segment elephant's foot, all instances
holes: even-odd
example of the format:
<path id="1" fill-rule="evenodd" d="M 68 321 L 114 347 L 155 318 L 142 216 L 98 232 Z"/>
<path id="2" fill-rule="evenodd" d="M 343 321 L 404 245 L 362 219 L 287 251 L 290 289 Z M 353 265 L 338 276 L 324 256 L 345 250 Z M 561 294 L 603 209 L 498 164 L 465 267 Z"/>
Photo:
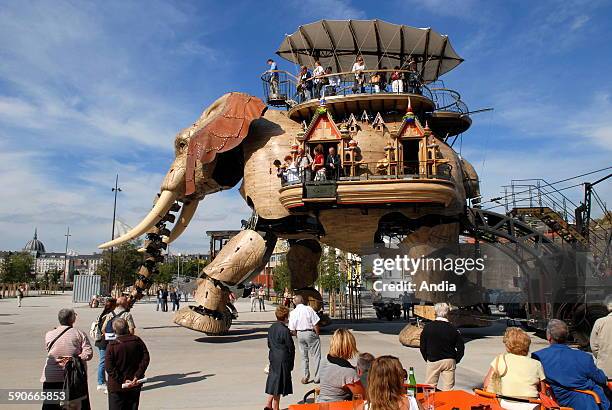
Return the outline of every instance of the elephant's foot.
<path id="1" fill-rule="evenodd" d="M 181 309 L 175 314 L 174 321 L 178 325 L 209 334 L 210 335 L 218 335 L 226 333 L 229 329 L 232 323 L 233 315 L 228 307 L 229 301 L 229 289 L 221 283 L 210 278 L 198 279 L 198 286 L 195 295 L 195 299 L 199 305 L 185 307 Z"/>
<path id="2" fill-rule="evenodd" d="M 304 287 L 306 288 L 296 289 L 294 292 L 295 295 L 299 295 L 303 297 L 305 304 L 311 306 L 317 313 L 323 309 L 323 299 L 320 293 L 315 289 L 311 287 Z"/>
<path id="3" fill-rule="evenodd" d="M 213 313 L 205 311 L 201 306 L 188 306 L 182 308 L 175 314 L 174 321 L 177 324 L 184 327 L 211 335 L 223 335 L 228 331 L 232 323 L 233 317 L 228 308 L 223 314 L 216 311 Z"/>

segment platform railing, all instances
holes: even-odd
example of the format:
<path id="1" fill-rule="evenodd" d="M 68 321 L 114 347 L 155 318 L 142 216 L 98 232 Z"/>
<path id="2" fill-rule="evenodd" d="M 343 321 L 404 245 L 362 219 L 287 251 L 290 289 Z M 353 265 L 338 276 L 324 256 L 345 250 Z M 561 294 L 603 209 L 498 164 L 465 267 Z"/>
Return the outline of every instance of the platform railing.
<path id="1" fill-rule="evenodd" d="M 359 94 L 377 94 L 381 93 L 396 94 L 412 94 L 421 95 L 435 102 L 434 96 L 430 90 L 420 79 L 418 73 L 407 70 L 379 69 L 377 70 L 364 70 L 359 73 L 364 81 L 357 81 L 355 72 L 344 72 L 312 76 L 302 81 L 297 77 L 283 70 L 272 70 L 264 72 L 261 76 L 265 98 L 270 105 L 291 107 L 297 104 L 333 96 L 345 96 Z M 400 77 L 398 80 L 391 80 L 393 73 L 398 73 Z"/>
<path id="2" fill-rule="evenodd" d="M 434 101 L 436 107 L 435 111 L 442 111 L 453 112 L 467 115 L 469 114 L 469 110 L 466 104 L 461 100 L 461 96 L 457 91 L 446 88 L 434 87 L 430 87 L 429 89 L 433 96 L 432 100 Z"/>
<path id="3" fill-rule="evenodd" d="M 425 179 L 438 179 L 450 181 L 452 168 L 450 164 L 437 164 L 434 169 L 434 165 L 425 161 L 387 161 L 383 160 L 376 162 L 364 162 L 344 163 L 341 168 L 336 171 L 330 170 L 326 171 L 325 178 L 317 177 L 316 173 L 310 169 L 298 168 L 290 171 L 290 176 L 286 172 L 281 180 L 281 186 L 285 186 L 298 185 L 310 182 L 327 181 L 335 181 L 339 182 L 371 180 L 402 180 Z"/>

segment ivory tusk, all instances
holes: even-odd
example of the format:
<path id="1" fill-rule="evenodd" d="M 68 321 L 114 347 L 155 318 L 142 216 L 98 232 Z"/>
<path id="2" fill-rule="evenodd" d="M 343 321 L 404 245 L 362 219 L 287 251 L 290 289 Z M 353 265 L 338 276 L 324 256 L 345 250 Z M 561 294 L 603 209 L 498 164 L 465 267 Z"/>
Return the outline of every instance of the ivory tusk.
<path id="1" fill-rule="evenodd" d="M 193 200 L 184 204 L 180 215 L 169 236 L 166 243 L 170 243 L 177 239 L 184 231 L 187 227 L 194 215 L 199 203 L 199 200 Z"/>
<path id="2" fill-rule="evenodd" d="M 178 196 L 177 194 L 171 191 L 163 191 L 150 212 L 138 225 L 122 236 L 111 241 L 99 245 L 98 248 L 103 249 L 118 245 L 138 237 L 146 232 L 163 218 L 166 214 Z"/>

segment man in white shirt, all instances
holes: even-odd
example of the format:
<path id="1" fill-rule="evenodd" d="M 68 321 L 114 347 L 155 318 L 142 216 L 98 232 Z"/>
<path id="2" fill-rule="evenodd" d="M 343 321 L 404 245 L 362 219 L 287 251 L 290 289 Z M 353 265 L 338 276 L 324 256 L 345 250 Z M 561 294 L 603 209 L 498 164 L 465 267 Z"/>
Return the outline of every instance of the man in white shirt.
<path id="1" fill-rule="evenodd" d="M 302 365 L 304 377 L 300 380 L 302 384 L 307 384 L 310 380 L 310 370 L 309 365 L 311 360 L 314 367 L 314 383 L 318 384 L 320 380 L 319 375 L 319 371 L 321 358 L 319 328 L 318 323 L 320 319 L 314 310 L 309 306 L 304 304 L 304 298 L 300 295 L 296 295 L 293 299 L 296 308 L 290 313 L 288 326 L 292 334 L 297 336 L 298 344 L 302 357 Z"/>

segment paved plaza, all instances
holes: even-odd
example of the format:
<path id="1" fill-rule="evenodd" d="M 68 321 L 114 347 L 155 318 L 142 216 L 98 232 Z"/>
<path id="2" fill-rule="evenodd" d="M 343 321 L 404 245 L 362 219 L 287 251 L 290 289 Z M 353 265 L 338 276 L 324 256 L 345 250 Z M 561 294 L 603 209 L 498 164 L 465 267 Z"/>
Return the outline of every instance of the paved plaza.
<path id="1" fill-rule="evenodd" d="M 140 409 L 262 409 L 266 398 L 264 392 L 266 377 L 264 373 L 268 353 L 266 341 L 267 329 L 274 319 L 274 306 L 267 305 L 268 312 L 250 312 L 250 302 L 243 298 L 236 304 L 240 315 L 227 336 L 211 337 L 172 324 L 173 313 L 156 312 L 152 297 L 150 302 L 145 301 L 137 303 L 132 311 L 137 325 L 137 333 L 147 344 L 151 357 L 151 363 L 147 372 L 149 380 L 143 390 Z M 15 299 L 0 299 L 0 327 L 2 338 L 0 345 L 0 388 L 40 388 L 39 380 L 44 359 L 43 336 L 46 331 L 57 325 L 57 313 L 60 308 L 73 306 L 70 292 L 62 295 L 24 298 L 22 309 L 18 307 Z M 414 366 L 418 382 L 425 377 L 425 366 L 418 349 L 404 347 L 399 344 L 397 335 L 405 323 L 401 322 L 381 322 L 370 320 L 362 323 L 335 322 L 322 332 L 322 354 L 328 351 L 330 334 L 336 327 L 345 326 L 354 330 L 359 350 L 377 355 L 390 354 L 399 357 L 405 368 Z M 466 354 L 457 371 L 457 388 L 468 389 L 480 385 L 492 358 L 503 349 L 502 336 L 506 324 L 498 323 L 488 329 L 462 329 L 466 342 Z M 293 376 L 295 393 L 280 400 L 283 406 L 298 402 L 313 385 L 300 385 L 300 360 L 298 351 Z M 93 409 L 107 409 L 106 395 L 95 390 L 97 350 L 88 368 Z M 86 331 L 101 309 L 91 309 L 85 304 L 75 304 L 78 315 L 76 326 Z M 546 346 L 544 340 L 533 336 L 532 351 Z M 19 409 L 36 408 L 41 406 L 21 405 Z"/>

